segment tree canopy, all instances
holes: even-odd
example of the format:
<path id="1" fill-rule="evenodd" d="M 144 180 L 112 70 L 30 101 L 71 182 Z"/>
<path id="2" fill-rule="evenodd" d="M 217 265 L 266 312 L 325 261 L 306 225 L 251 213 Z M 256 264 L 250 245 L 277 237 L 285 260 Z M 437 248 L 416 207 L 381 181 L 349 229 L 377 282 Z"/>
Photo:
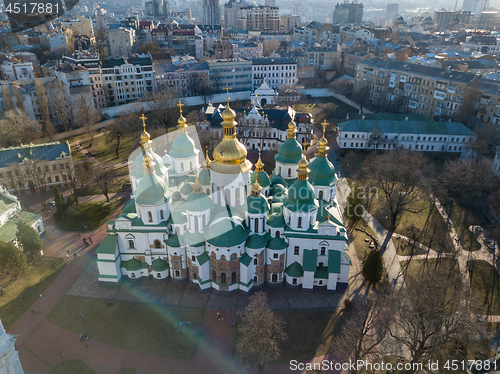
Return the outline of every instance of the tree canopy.
<path id="1" fill-rule="evenodd" d="M 43 245 L 42 241 L 38 233 L 32 227 L 21 221 L 20 220 L 16 233 L 16 238 L 19 246 L 22 248 L 24 252 L 30 252 L 32 260 L 34 257 L 34 255 L 39 253 Z"/>

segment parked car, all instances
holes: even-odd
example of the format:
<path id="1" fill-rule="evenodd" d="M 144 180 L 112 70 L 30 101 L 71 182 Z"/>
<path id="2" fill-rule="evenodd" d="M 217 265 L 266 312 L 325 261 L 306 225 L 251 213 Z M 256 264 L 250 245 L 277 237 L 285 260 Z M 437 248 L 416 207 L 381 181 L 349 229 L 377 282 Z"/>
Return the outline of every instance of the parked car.
<path id="1" fill-rule="evenodd" d="M 54 201 L 48 201 L 45 205 L 45 207 L 49 208 L 51 207 L 55 207 L 56 205 Z"/>

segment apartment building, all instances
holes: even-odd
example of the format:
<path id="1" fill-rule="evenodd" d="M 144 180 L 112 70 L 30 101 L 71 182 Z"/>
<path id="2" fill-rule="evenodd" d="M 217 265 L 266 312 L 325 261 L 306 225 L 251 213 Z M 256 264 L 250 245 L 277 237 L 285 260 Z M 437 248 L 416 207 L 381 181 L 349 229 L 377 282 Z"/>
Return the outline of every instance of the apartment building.
<path id="1" fill-rule="evenodd" d="M 154 86 L 153 64 L 150 56 L 144 57 L 125 58 L 102 60 L 100 64 L 102 75 L 104 90 L 107 100 L 108 106 L 112 106 L 119 105 L 134 101 L 146 94 L 153 92 Z"/>
<path id="2" fill-rule="evenodd" d="M 477 90 L 481 93 L 476 115 L 474 119 L 474 124 L 491 124 L 500 125 L 500 81 L 483 78 L 478 78 L 476 82 L 477 86 Z"/>
<path id="3" fill-rule="evenodd" d="M 229 0 L 224 6 L 224 21 L 225 27 L 230 29 L 234 29 L 238 28 L 238 17 L 240 8 L 250 5 L 246 0 Z"/>
<path id="4" fill-rule="evenodd" d="M 187 97 L 207 94 L 211 92 L 208 63 L 204 62 L 196 63 L 188 63 L 180 65 L 153 65 L 153 70 L 155 77 L 155 83 L 156 91 L 163 91 L 170 92 L 177 97 Z"/>
<path id="5" fill-rule="evenodd" d="M 355 1 L 351 3 L 344 1 L 344 3 L 337 3 L 335 6 L 333 16 L 333 24 L 343 24 L 345 25 L 350 24 L 361 24 L 363 16 L 363 4 Z"/>
<path id="6" fill-rule="evenodd" d="M 252 59 L 252 85 L 254 90 L 266 81 L 268 85 L 274 89 L 278 90 L 285 86 L 296 84 L 298 80 L 297 73 L 297 61 L 288 57 L 279 57 L 275 58 L 260 58 Z"/>
<path id="7" fill-rule="evenodd" d="M 1 79 L 11 81 L 25 79 L 34 79 L 35 75 L 32 64 L 31 62 L 22 62 L 15 58 L 9 58 L 5 56 L 0 56 L 0 67 Z"/>
<path id="8" fill-rule="evenodd" d="M 209 71 L 210 81 L 215 92 L 213 93 L 221 93 L 225 92 L 226 82 L 232 92 L 247 91 L 252 91 L 252 61 L 248 59 L 221 59 L 219 60 L 211 60 L 207 61 Z"/>
<path id="9" fill-rule="evenodd" d="M 307 43 L 310 47 L 317 43 L 321 44 L 323 46 L 330 46 L 335 48 L 341 41 L 341 31 L 345 26 L 334 25 L 313 21 L 303 27 L 298 27 L 293 30 L 293 41 L 301 43 Z"/>
<path id="10" fill-rule="evenodd" d="M 473 74 L 399 61 L 385 61 L 378 57 L 364 61 L 359 61 L 356 72 L 356 84 L 366 90 L 370 104 L 381 107 L 393 107 L 393 110 L 425 115 L 430 118 L 454 118 L 458 113 L 464 99 L 470 91 L 470 84 L 477 77 Z"/>
<path id="11" fill-rule="evenodd" d="M 130 56 L 131 52 L 136 40 L 135 30 L 131 28 L 120 27 L 115 29 L 107 29 L 106 32 L 109 48 L 109 53 L 111 57 L 116 58 L 120 58 L 124 56 Z"/>
<path id="12" fill-rule="evenodd" d="M 89 73 L 90 82 L 92 87 L 92 93 L 95 107 L 99 109 L 107 107 L 101 70 L 100 66 L 99 55 L 86 52 L 79 52 L 81 53 L 76 53 L 71 56 L 63 56 L 63 62 L 69 63 L 75 66 L 81 66 L 87 69 Z"/>
<path id="13" fill-rule="evenodd" d="M 92 18 L 79 15 L 74 18 L 65 21 L 61 21 L 61 24 L 63 27 L 72 29 L 75 34 L 81 34 L 86 35 L 91 37 L 95 35 L 94 34 Z"/>
<path id="14" fill-rule="evenodd" d="M 278 7 L 275 6 L 259 5 L 255 4 L 242 7 L 240 7 L 238 15 L 238 28 L 243 30 L 269 32 L 279 32 L 280 11 Z"/>

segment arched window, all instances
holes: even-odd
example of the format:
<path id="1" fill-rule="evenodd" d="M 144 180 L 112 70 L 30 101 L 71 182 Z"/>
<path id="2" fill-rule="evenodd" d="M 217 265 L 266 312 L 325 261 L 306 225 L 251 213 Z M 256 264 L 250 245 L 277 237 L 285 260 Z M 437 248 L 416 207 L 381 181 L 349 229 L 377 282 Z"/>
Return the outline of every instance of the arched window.
<path id="1" fill-rule="evenodd" d="M 212 281 L 216 282 L 217 278 L 217 274 L 215 270 L 213 270 L 212 275 Z"/>
<path id="2" fill-rule="evenodd" d="M 319 191 L 318 197 L 320 198 L 318 199 L 323 199 L 323 191 L 321 191 L 323 190 Z"/>
<path id="3" fill-rule="evenodd" d="M 206 190 L 206 193 L 209 197 L 211 195 L 210 190 L 208 187 Z"/>
<path id="4" fill-rule="evenodd" d="M 183 171 L 184 171 L 184 165 L 181 161 L 180 166 L 180 170 Z"/>
<path id="5" fill-rule="evenodd" d="M 258 265 L 258 259 L 256 258 L 254 258 L 254 265 Z"/>
<path id="6" fill-rule="evenodd" d="M 161 244 L 160 240 L 156 239 L 153 243 L 156 249 L 160 249 L 161 248 Z"/>
<path id="7" fill-rule="evenodd" d="M 291 170 L 292 169 L 288 168 L 288 177 L 291 177 Z"/>
<path id="8" fill-rule="evenodd" d="M 257 232 L 259 231 L 259 220 L 260 219 L 256 218 L 254 220 L 254 231 Z"/>
<path id="9" fill-rule="evenodd" d="M 203 226 L 206 226 L 206 215 L 203 215 L 202 218 L 202 222 Z"/>
<path id="10" fill-rule="evenodd" d="M 322 262 L 320 262 L 319 265 L 321 267 L 323 267 L 324 263 Z"/>
<path id="11" fill-rule="evenodd" d="M 248 189 L 246 184 L 244 187 L 245 192 L 245 196 L 248 196 L 248 191 L 247 193 Z"/>
<path id="12" fill-rule="evenodd" d="M 193 273 L 192 276 L 193 279 L 197 279 L 198 278 L 197 273 Z"/>
<path id="13" fill-rule="evenodd" d="M 193 169 L 193 164 L 191 160 L 190 163 L 190 169 Z"/>
<path id="14" fill-rule="evenodd" d="M 176 234 L 180 234 L 180 229 L 178 225 L 175 229 Z"/>
<path id="15" fill-rule="evenodd" d="M 226 275 L 225 273 L 221 273 L 221 284 L 226 284 Z"/>
<path id="16" fill-rule="evenodd" d="M 225 189 L 225 204 L 227 205 L 231 205 L 231 193 L 230 189 Z"/>
<path id="17" fill-rule="evenodd" d="M 272 282 L 277 282 L 278 280 L 278 274 L 272 274 Z"/>
<path id="18" fill-rule="evenodd" d="M 194 217 L 194 229 L 197 233 L 199 231 L 198 224 L 198 218 L 196 217 Z"/>
<path id="19" fill-rule="evenodd" d="M 278 231 L 276 231 L 276 237 L 279 238 L 280 236 L 280 232 Z"/>
<path id="20" fill-rule="evenodd" d="M 298 226 L 301 227 L 302 225 L 302 217 L 298 217 Z"/>
<path id="21" fill-rule="evenodd" d="M 195 255 L 192 255 L 192 260 L 193 262 L 197 260 L 196 259 Z"/>
<path id="22" fill-rule="evenodd" d="M 236 206 L 241 205 L 240 192 L 240 187 L 237 187 L 235 190 L 235 204 Z"/>
<path id="23" fill-rule="evenodd" d="M 234 254 L 231 254 L 230 259 L 232 260 L 237 258 L 237 257 L 236 253 L 232 253 Z"/>
<path id="24" fill-rule="evenodd" d="M 164 219 L 164 215 L 163 210 L 160 210 L 160 217 L 162 221 Z"/>
<path id="25" fill-rule="evenodd" d="M 152 222 L 153 220 L 151 211 L 148 211 L 148 218 L 149 222 Z"/>
<path id="26" fill-rule="evenodd" d="M 221 260 L 226 260 L 226 256 L 225 255 L 221 255 Z"/>
<path id="27" fill-rule="evenodd" d="M 232 272 L 231 277 L 231 284 L 233 284 L 237 282 L 236 277 L 236 272 Z"/>
<path id="28" fill-rule="evenodd" d="M 134 240 L 128 240 L 130 250 L 131 249 L 135 249 L 135 247 Z"/>

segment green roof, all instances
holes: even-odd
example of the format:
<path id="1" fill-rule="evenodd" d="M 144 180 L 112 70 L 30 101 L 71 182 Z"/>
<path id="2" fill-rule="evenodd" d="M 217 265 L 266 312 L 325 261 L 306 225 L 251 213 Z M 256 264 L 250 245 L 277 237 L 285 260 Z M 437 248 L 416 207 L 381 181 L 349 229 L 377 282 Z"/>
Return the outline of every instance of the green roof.
<path id="1" fill-rule="evenodd" d="M 10 220 L 0 227 L 0 240 L 2 241 L 9 242 L 13 241 L 16 237 L 17 227 L 19 222 L 21 221 L 25 223 L 30 227 L 39 219 L 43 217 L 37 214 L 25 211 L 20 211 L 17 215 L 13 216 Z"/>
<path id="2" fill-rule="evenodd" d="M 210 185 L 211 183 L 210 174 L 210 170 L 208 169 L 203 168 L 200 172 L 198 177 L 199 181 L 202 185 Z"/>
<path id="3" fill-rule="evenodd" d="M 209 261 L 209 254 L 208 256 L 207 252 L 203 252 L 201 255 L 197 256 L 197 260 L 200 265 L 202 265 L 208 261 Z"/>
<path id="4" fill-rule="evenodd" d="M 169 154 L 170 157 L 176 159 L 184 159 L 196 156 L 195 148 L 196 149 L 194 141 L 187 134 L 181 133 L 175 139 L 172 144 L 172 149 Z"/>
<path id="5" fill-rule="evenodd" d="M 268 219 L 268 225 L 274 228 L 284 228 L 286 227 L 286 223 L 282 214 L 278 213 L 274 213 L 270 215 Z"/>
<path id="6" fill-rule="evenodd" d="M 341 260 L 341 252 L 339 251 L 333 250 L 329 250 L 328 265 L 328 271 L 329 273 L 333 273 L 340 274 Z"/>
<path id="7" fill-rule="evenodd" d="M 158 258 L 152 262 L 151 269 L 152 271 L 156 271 L 158 272 L 163 271 L 168 269 L 168 264 L 165 260 Z"/>
<path id="8" fill-rule="evenodd" d="M 248 267 L 252 260 L 252 258 L 246 253 L 245 253 L 241 256 L 240 260 L 240 264 L 241 262 L 244 266 Z"/>
<path id="9" fill-rule="evenodd" d="M 122 261 L 121 266 L 122 267 L 126 269 L 128 271 L 135 271 L 141 269 L 146 269 L 149 267 L 147 263 L 141 261 L 135 258 L 133 258 L 127 261 Z"/>
<path id="10" fill-rule="evenodd" d="M 286 274 L 291 277 L 295 278 L 299 278 L 303 276 L 303 270 L 301 265 L 296 261 L 290 265 L 285 271 Z"/>
<path id="11" fill-rule="evenodd" d="M 207 241 L 214 246 L 229 247 L 245 242 L 248 237 L 248 230 L 241 217 L 232 214 L 231 212 L 221 211 L 212 219 L 212 223 L 219 218 L 223 218 L 215 223 L 210 224 L 204 231 L 204 236 Z"/>
<path id="12" fill-rule="evenodd" d="M 302 156 L 302 147 L 295 138 L 291 139 L 287 138 L 279 148 L 278 153 L 275 157 L 275 159 L 277 162 L 289 164 L 297 164 L 301 160 Z"/>
<path id="13" fill-rule="evenodd" d="M 272 185 L 279 184 L 283 185 L 284 187 L 288 187 L 288 182 L 285 181 L 281 176 L 282 175 L 273 175 L 271 181 Z"/>
<path id="14" fill-rule="evenodd" d="M 339 124 L 341 132 L 372 132 L 376 129 L 384 133 L 420 134 L 452 135 L 475 136 L 474 132 L 460 122 L 446 122 L 424 121 L 411 121 L 383 120 L 370 120 L 354 119 Z"/>
<path id="15" fill-rule="evenodd" d="M 254 234 L 249 236 L 245 244 L 246 247 L 249 248 L 257 249 L 266 247 L 267 244 L 269 239 L 269 235 L 266 233 L 263 235 Z"/>
<path id="16" fill-rule="evenodd" d="M 306 271 L 316 271 L 317 265 L 317 249 L 309 250 L 305 249 L 304 251 L 303 260 L 303 270 Z"/>
<path id="17" fill-rule="evenodd" d="M 283 238 L 279 237 L 275 237 L 275 238 L 270 239 L 267 245 L 267 248 L 273 250 L 280 250 L 284 249 L 288 247 L 288 244 Z"/>
<path id="18" fill-rule="evenodd" d="M 197 232 L 192 233 L 188 231 L 182 237 L 184 244 L 188 245 L 192 247 L 197 247 L 204 246 L 204 242 L 205 242 L 204 238 L 202 234 Z"/>
<path id="19" fill-rule="evenodd" d="M 141 179 L 144 175 L 144 151 L 141 151 L 135 159 L 133 163 L 133 168 L 130 174 L 136 178 Z M 150 150 L 149 153 L 152 157 L 155 164 L 154 167 L 155 172 L 158 176 L 162 176 L 168 172 L 168 169 L 164 165 L 163 161 L 160 156 Z"/>
<path id="20" fill-rule="evenodd" d="M 183 205 L 186 210 L 194 212 L 200 212 L 212 208 L 213 203 L 210 197 L 203 192 L 198 194 L 190 193 Z"/>
<path id="21" fill-rule="evenodd" d="M 184 195 L 188 195 L 192 193 L 193 191 L 193 189 L 192 184 L 186 183 L 181 187 L 180 192 L 180 193 Z"/>
<path id="22" fill-rule="evenodd" d="M 168 237 L 165 241 L 166 244 L 171 247 L 180 247 L 184 244 L 181 244 L 179 236 L 176 234 L 172 234 L 168 236 Z"/>
<path id="23" fill-rule="evenodd" d="M 315 200 L 315 193 L 313 188 L 311 184 L 306 180 L 296 180 L 289 188 L 287 198 L 283 202 L 284 206 L 290 210 L 296 212 L 308 212 L 317 209 L 317 206 Z"/>
<path id="24" fill-rule="evenodd" d="M 335 169 L 332 163 L 328 159 L 327 157 L 321 156 L 317 156 L 309 165 L 310 171 L 308 175 L 309 180 L 312 185 L 319 186 L 333 186 L 337 180 L 335 174 Z"/>
<path id="25" fill-rule="evenodd" d="M 115 254 L 117 245 L 118 237 L 118 235 L 112 235 L 108 234 L 99 245 L 96 251 L 97 254 Z"/>
<path id="26" fill-rule="evenodd" d="M 255 184 L 256 179 L 261 187 L 265 187 L 269 186 L 271 182 L 270 181 L 268 174 L 264 171 L 260 172 L 254 171 L 251 175 L 251 183 L 252 185 Z"/>
<path id="27" fill-rule="evenodd" d="M 323 279 L 328 279 L 328 268 L 324 266 L 318 266 L 316 269 L 314 276 L 314 278 Z"/>
<path id="28" fill-rule="evenodd" d="M 155 174 L 145 174 L 142 178 L 138 184 L 134 195 L 136 203 L 140 205 L 156 205 L 165 202 L 165 196 L 167 192 L 167 187 L 165 183 Z"/>
<path id="29" fill-rule="evenodd" d="M 2 214 L 6 212 L 13 207 L 17 205 L 17 203 L 11 200 L 10 200 L 3 198 L 4 197 L 0 195 L 1 200 L 0 201 L 0 214 Z"/>
<path id="30" fill-rule="evenodd" d="M 269 204 L 265 197 L 261 195 L 257 196 L 251 195 L 247 197 L 247 212 L 250 214 L 261 214 L 265 213 L 270 210 L 269 209 Z"/>

